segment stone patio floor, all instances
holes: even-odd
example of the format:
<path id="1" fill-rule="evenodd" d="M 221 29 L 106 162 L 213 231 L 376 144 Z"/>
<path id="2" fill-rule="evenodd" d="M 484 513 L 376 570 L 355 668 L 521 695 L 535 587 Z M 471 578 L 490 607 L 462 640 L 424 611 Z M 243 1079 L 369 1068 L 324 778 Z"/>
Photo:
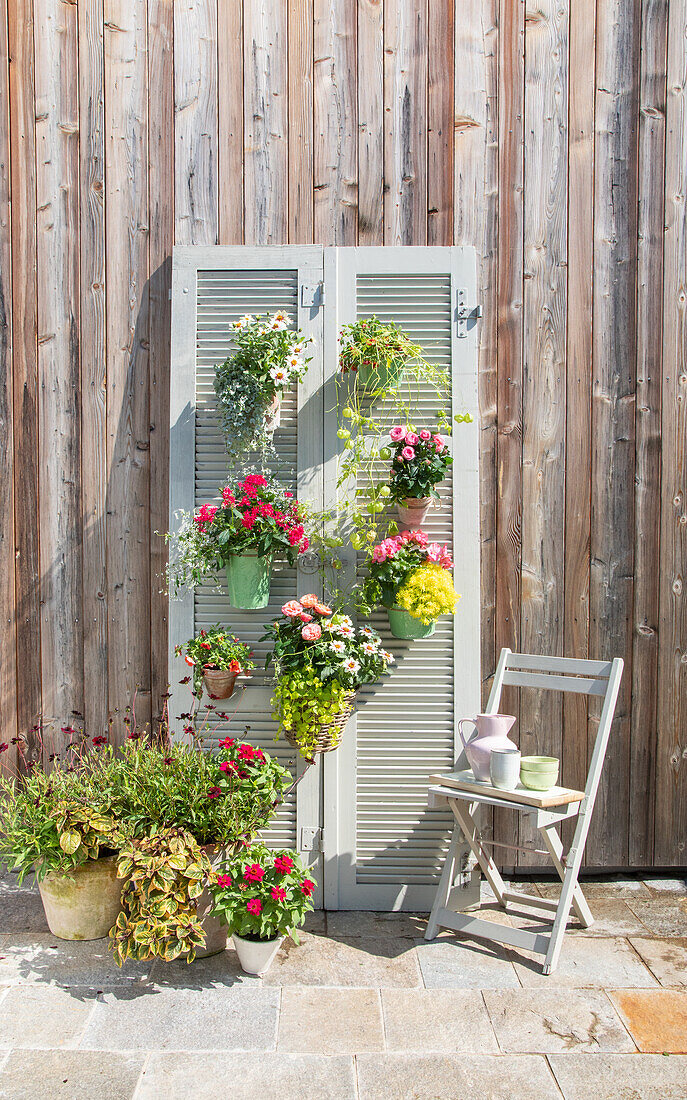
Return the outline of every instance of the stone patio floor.
<path id="1" fill-rule="evenodd" d="M 409 914 L 314 913 L 299 948 L 287 941 L 268 975 L 261 980 L 242 975 L 233 950 L 193 964 L 129 965 L 119 972 L 107 954 L 107 942 L 67 943 L 49 935 L 37 892 L 9 876 L 0 882 L 0 1097 L 15 1100 L 163 1100 L 222 1098 L 259 1100 L 354 1100 L 506 1100 L 606 1100 L 674 1100 L 687 1098 L 687 883 L 681 880 L 601 881 L 583 884 L 597 923 L 587 932 L 573 926 L 566 938 L 558 971 L 546 979 L 527 953 L 442 934 L 434 943 L 423 943 L 424 919 Z M 509 918 L 488 904 L 491 918 L 534 928 L 540 921 L 526 908 Z M 512 884 L 551 897 L 554 884 Z"/>

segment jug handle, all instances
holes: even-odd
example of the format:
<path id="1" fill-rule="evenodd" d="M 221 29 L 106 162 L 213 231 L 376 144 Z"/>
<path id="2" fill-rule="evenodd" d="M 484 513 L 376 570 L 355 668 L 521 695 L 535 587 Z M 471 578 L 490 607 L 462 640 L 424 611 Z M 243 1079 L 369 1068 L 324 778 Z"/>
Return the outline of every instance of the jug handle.
<path id="1" fill-rule="evenodd" d="M 475 727 L 475 732 L 477 728 L 476 724 L 473 719 L 465 718 L 458 721 L 458 729 L 459 735 L 463 744 L 464 748 L 467 749 L 469 741 L 472 739 L 471 737 L 466 741 L 462 731 L 462 725 L 466 722 L 472 723 Z"/>

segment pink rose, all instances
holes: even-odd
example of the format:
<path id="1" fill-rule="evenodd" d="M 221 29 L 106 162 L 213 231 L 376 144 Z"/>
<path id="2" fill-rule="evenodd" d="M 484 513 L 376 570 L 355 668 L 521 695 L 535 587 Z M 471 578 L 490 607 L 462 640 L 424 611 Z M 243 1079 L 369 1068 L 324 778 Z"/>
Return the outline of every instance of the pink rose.
<path id="1" fill-rule="evenodd" d="M 299 601 L 293 600 L 286 603 L 282 606 L 282 614 L 291 618 L 299 616 L 304 610 Z"/>
<path id="2" fill-rule="evenodd" d="M 424 429 L 419 432 L 419 438 L 424 441 L 427 441 L 431 439 L 431 434 L 428 430 Z"/>
<path id="3" fill-rule="evenodd" d="M 405 436 L 405 442 L 410 445 L 415 446 L 419 441 L 418 435 L 411 431 L 408 431 Z"/>
<path id="4" fill-rule="evenodd" d="M 415 452 L 413 448 L 409 446 L 405 446 L 401 452 L 401 456 L 407 461 L 411 461 L 415 456 Z"/>
<path id="5" fill-rule="evenodd" d="M 321 637 L 322 633 L 321 626 L 317 623 L 311 623 L 304 626 L 301 631 L 302 638 L 306 641 L 316 641 Z"/>
<path id="6" fill-rule="evenodd" d="M 405 437 L 405 430 L 402 426 L 398 425 L 391 428 L 389 433 L 390 437 L 393 442 L 398 442 Z"/>
<path id="7" fill-rule="evenodd" d="M 444 440 L 441 435 L 435 434 L 432 438 L 436 446 L 436 452 L 439 453 L 443 449 L 444 445 Z"/>

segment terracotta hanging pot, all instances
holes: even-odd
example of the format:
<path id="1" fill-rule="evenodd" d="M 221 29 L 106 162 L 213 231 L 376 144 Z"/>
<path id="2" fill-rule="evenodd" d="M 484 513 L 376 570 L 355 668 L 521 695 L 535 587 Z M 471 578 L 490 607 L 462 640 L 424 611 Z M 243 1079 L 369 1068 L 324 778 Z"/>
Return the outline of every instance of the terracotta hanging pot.
<path id="1" fill-rule="evenodd" d="M 397 507 L 401 528 L 409 528 L 414 530 L 420 528 L 425 521 L 432 502 L 432 497 L 425 497 L 417 498 L 409 497 L 398 503 Z"/>
<path id="2" fill-rule="evenodd" d="M 205 669 L 203 677 L 205 686 L 207 693 L 215 699 L 222 700 L 227 699 L 233 694 L 238 673 L 226 670 L 209 669 Z"/>

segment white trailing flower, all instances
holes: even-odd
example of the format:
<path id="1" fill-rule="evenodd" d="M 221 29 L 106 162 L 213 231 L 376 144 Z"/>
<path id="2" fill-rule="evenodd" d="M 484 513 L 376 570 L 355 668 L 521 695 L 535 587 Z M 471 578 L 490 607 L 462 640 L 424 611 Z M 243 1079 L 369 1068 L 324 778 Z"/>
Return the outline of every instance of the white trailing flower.
<path id="1" fill-rule="evenodd" d="M 338 639 L 334 639 L 330 644 L 330 648 L 337 654 L 345 653 L 346 647 L 344 642 Z"/>
<path id="2" fill-rule="evenodd" d="M 300 370 L 303 366 L 303 360 L 296 355 L 291 355 L 287 360 L 288 365 L 291 370 L 296 371 Z"/>
<path id="3" fill-rule="evenodd" d="M 360 667 L 359 662 L 351 657 L 346 660 L 343 665 L 344 669 L 350 673 L 353 674 L 357 673 Z"/>
<path id="4" fill-rule="evenodd" d="M 380 655 L 384 661 L 388 664 L 393 664 L 395 661 L 395 657 L 389 651 L 381 650 Z"/>
<path id="5" fill-rule="evenodd" d="M 377 654 L 377 645 L 371 641 L 366 641 L 362 645 L 363 652 L 369 655 Z"/>
<path id="6" fill-rule="evenodd" d="M 275 366 L 270 370 L 270 375 L 277 385 L 286 384 L 288 383 L 288 375 L 283 367 Z"/>

